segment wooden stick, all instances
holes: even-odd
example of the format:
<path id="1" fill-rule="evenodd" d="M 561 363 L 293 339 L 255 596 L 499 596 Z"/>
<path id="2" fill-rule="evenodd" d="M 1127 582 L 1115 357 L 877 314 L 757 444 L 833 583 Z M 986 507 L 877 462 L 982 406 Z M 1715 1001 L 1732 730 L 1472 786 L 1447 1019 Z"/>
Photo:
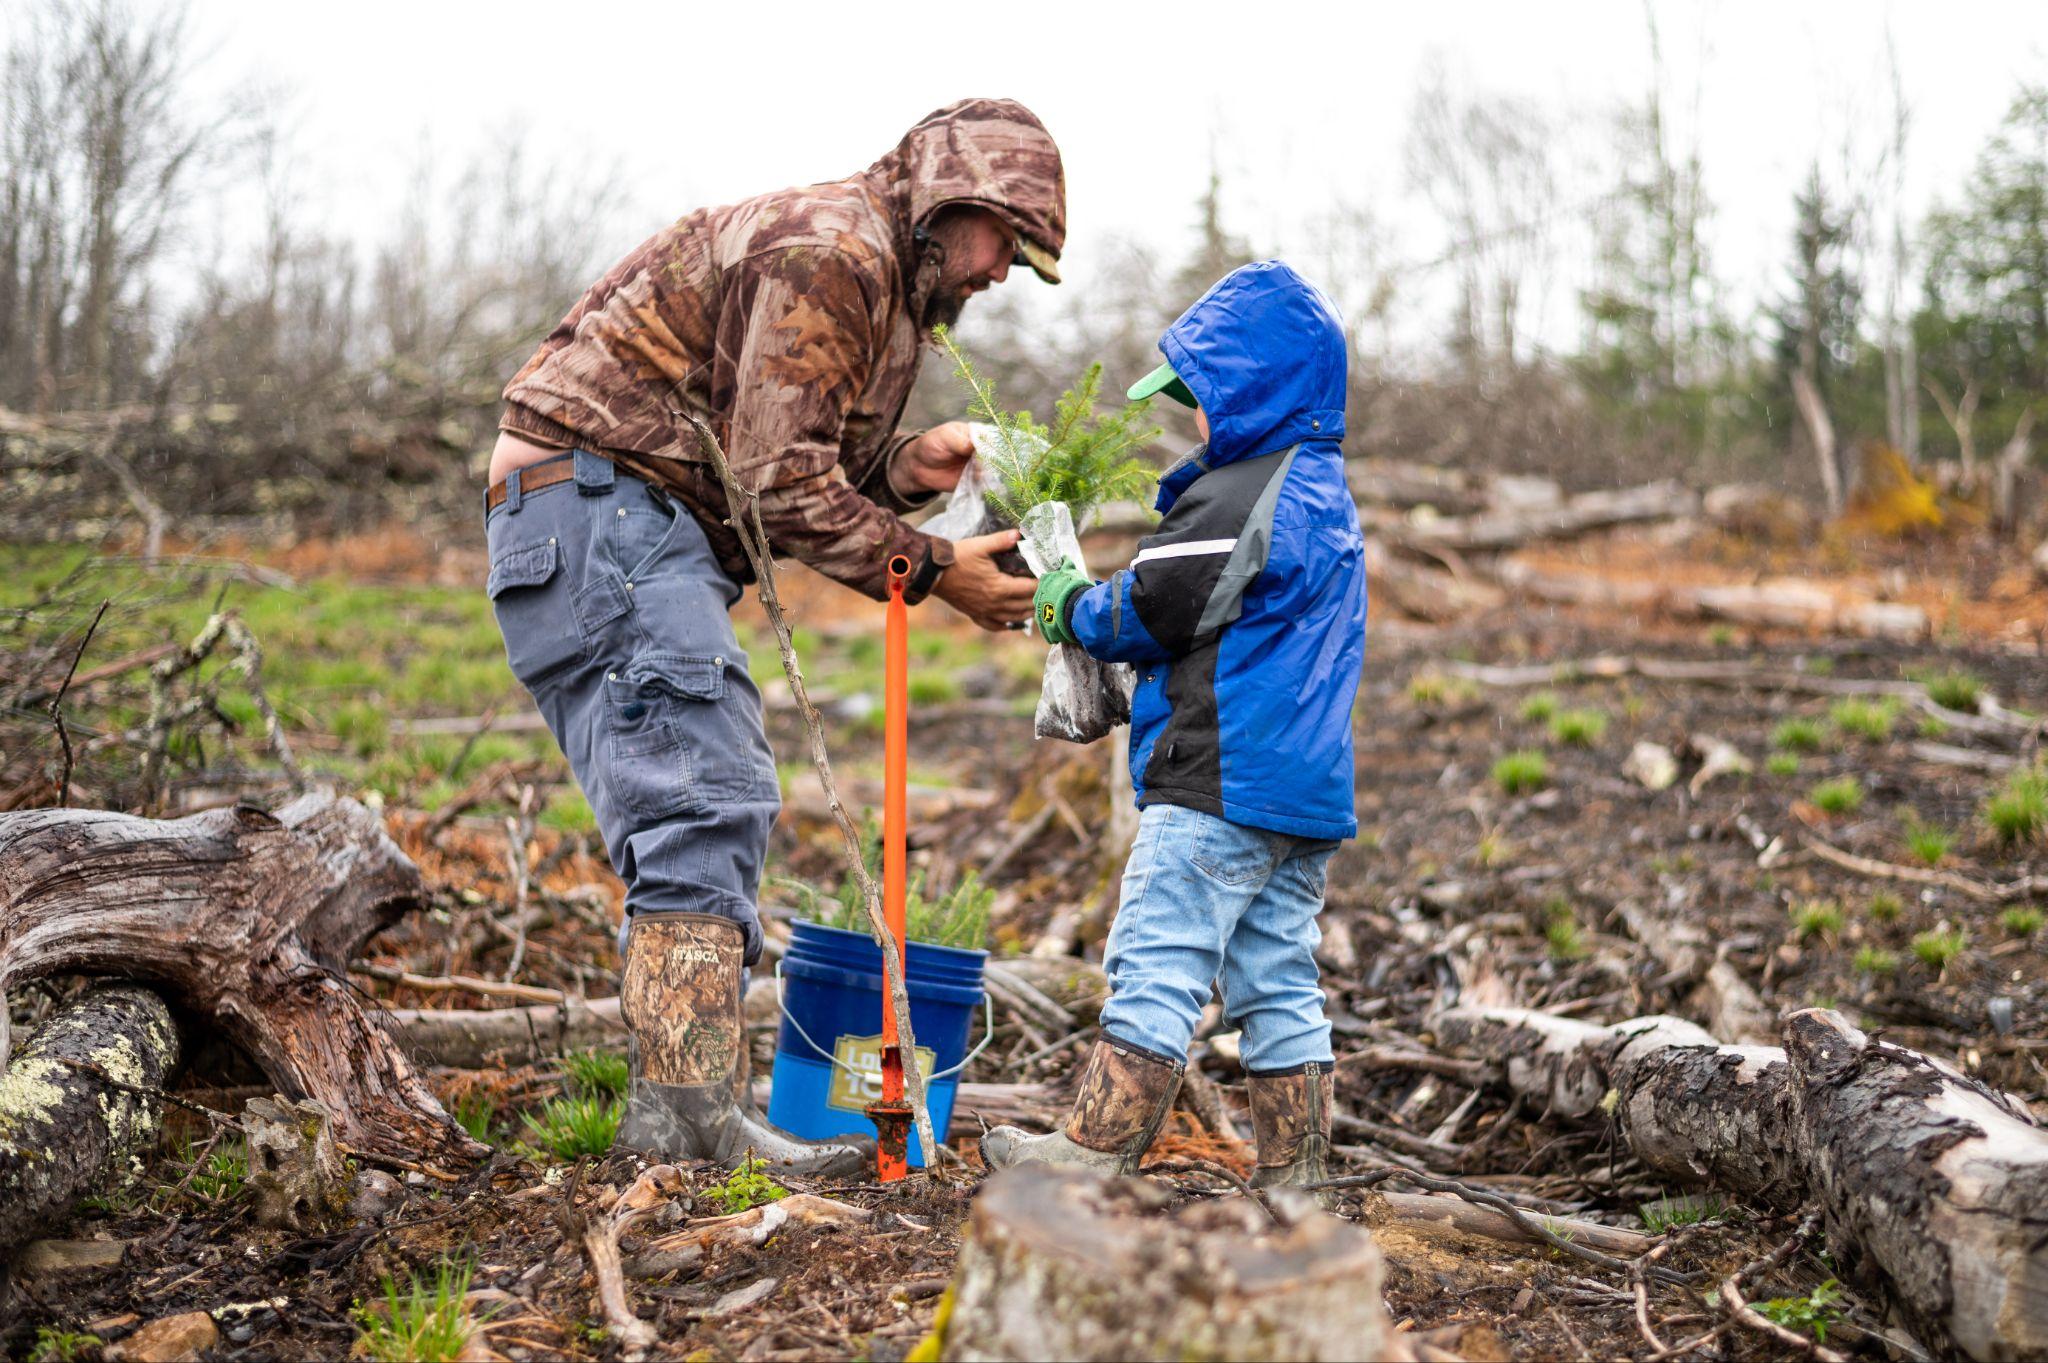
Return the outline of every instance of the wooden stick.
<path id="1" fill-rule="evenodd" d="M 1802 834 L 1802 840 L 1811 851 L 1837 866 L 1868 876 L 1894 879 L 1952 889 L 1983 902 L 2004 903 L 2048 893 L 2048 875 L 2030 875 L 2014 881 L 1998 883 L 1976 881 L 1956 873 L 1889 863 L 1861 857 L 1838 848 L 1811 834 Z"/>
<path id="2" fill-rule="evenodd" d="M 712 429 L 694 413 L 684 413 L 724 485 L 733 530 L 755 574 L 758 597 L 775 635 L 785 673 L 809 734 L 812 759 L 834 819 L 841 831 L 844 860 L 860 891 L 872 934 L 881 947 L 884 971 L 904 1063 L 905 1083 L 921 1145 L 927 1157 L 926 1176 L 933 1181 L 944 1181 L 917 1054 L 907 992 L 901 973 L 901 950 L 882 913 L 879 890 L 865 868 L 861 835 L 840 799 L 827 752 L 822 721 L 810 698 L 776 586 L 769 541 L 760 514 L 758 497 L 742 490 Z"/>
<path id="3" fill-rule="evenodd" d="M 103 599 L 79 644 L 65 678 L 51 702 L 49 708 L 63 754 L 63 763 L 56 804 L 61 807 L 68 804 L 70 784 L 75 760 L 61 708 L 62 702 L 72 683 L 78 664 L 111 603 L 110 599 Z"/>

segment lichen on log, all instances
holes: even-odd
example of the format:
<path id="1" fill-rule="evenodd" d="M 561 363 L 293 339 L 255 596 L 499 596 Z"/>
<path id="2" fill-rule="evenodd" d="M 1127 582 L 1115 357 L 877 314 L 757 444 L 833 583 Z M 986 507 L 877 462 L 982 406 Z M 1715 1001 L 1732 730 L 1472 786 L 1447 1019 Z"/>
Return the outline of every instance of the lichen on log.
<path id="1" fill-rule="evenodd" d="M 93 988 L 62 1006 L 28 1038 L 0 1076 L 0 1258 L 61 1222 L 80 1195 L 108 1191 L 128 1178 L 130 1161 L 157 1139 L 162 1104 L 152 1098 L 178 1060 L 179 1040 L 168 1007 L 157 993 L 134 985 L 109 985 Z"/>

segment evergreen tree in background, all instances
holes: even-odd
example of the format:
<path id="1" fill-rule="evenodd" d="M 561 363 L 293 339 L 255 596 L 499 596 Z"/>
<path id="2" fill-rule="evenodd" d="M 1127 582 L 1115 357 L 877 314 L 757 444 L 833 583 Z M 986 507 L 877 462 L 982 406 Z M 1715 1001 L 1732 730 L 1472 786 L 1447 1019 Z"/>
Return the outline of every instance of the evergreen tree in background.
<path id="1" fill-rule="evenodd" d="M 2016 97 L 2000 128 L 1976 161 L 1959 207 L 1933 214 L 1929 222 L 1924 304 L 1914 323 L 1924 374 L 1949 429 L 1927 432 L 1973 464 L 1978 450 L 2005 442 L 2028 407 L 2048 407 L 2048 87 L 2028 86 Z"/>

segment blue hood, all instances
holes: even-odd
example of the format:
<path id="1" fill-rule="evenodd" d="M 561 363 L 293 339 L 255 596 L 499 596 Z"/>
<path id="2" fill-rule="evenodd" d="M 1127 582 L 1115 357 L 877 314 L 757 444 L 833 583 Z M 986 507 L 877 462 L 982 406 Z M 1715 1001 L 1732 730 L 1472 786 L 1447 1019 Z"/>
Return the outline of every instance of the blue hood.
<path id="1" fill-rule="evenodd" d="M 1285 262 L 1269 260 L 1240 267 L 1219 281 L 1166 330 L 1159 349 L 1200 403 L 1210 426 L 1209 443 L 1161 477 L 1158 509 L 1165 512 L 1192 480 L 1207 470 L 1311 440 L 1338 440 L 1344 433 L 1347 362 L 1345 338 L 1335 306 Z"/>

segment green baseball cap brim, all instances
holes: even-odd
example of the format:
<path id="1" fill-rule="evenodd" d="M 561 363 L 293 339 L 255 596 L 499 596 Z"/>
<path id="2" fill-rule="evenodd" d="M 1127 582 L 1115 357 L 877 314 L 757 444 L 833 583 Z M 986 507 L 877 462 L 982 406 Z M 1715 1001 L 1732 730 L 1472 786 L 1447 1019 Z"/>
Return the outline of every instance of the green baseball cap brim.
<path id="1" fill-rule="evenodd" d="M 1199 408 L 1199 402 L 1186 384 L 1168 364 L 1162 364 L 1142 378 L 1127 391 L 1127 399 L 1135 401 L 1161 394 L 1186 407 Z"/>

